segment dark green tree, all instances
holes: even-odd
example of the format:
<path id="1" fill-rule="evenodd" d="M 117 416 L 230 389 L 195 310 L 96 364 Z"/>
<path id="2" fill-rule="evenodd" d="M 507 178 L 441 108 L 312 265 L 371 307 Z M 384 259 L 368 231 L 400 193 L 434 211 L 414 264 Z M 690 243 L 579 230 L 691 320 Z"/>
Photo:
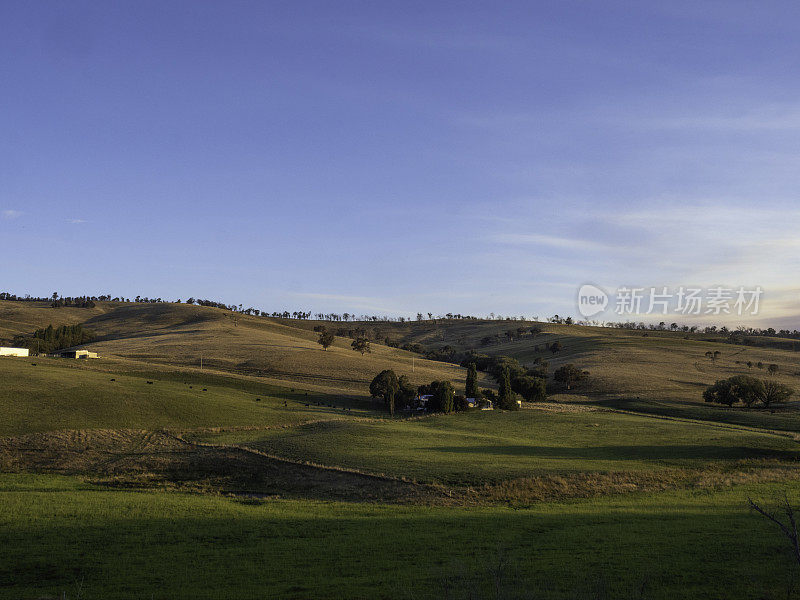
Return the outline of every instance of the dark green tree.
<path id="1" fill-rule="evenodd" d="M 417 388 L 411 384 L 407 376 L 403 375 L 398 378 L 399 387 L 397 396 L 397 400 L 401 406 L 410 406 L 417 394 Z"/>
<path id="2" fill-rule="evenodd" d="M 555 381 L 562 383 L 566 386 L 569 390 L 573 384 L 585 378 L 588 374 L 575 366 L 574 364 L 567 364 L 555 370 L 553 377 Z"/>
<path id="3" fill-rule="evenodd" d="M 703 393 L 703 398 L 706 403 L 714 403 L 728 405 L 730 408 L 735 403 L 739 401 L 732 392 L 732 386 L 729 380 L 717 380 L 713 385 L 708 387 Z"/>
<path id="4" fill-rule="evenodd" d="M 436 412 L 451 413 L 454 409 L 454 401 L 455 391 L 452 384 L 448 381 L 435 381 L 431 383 L 432 393 L 432 397 L 429 403 L 430 410 Z"/>
<path id="5" fill-rule="evenodd" d="M 745 406 L 750 407 L 757 401 L 763 401 L 765 391 L 763 382 L 755 377 L 744 375 L 738 375 L 728 379 L 716 381 L 714 385 L 708 387 L 703 393 L 703 397 L 706 402 L 710 402 L 727 405 L 731 408 L 734 403 L 742 402 Z"/>
<path id="6" fill-rule="evenodd" d="M 512 389 L 523 397 L 526 401 L 530 402 L 545 401 L 547 397 L 545 380 L 539 377 L 527 376 L 515 378 L 512 382 Z"/>
<path id="7" fill-rule="evenodd" d="M 477 398 L 479 394 L 477 371 L 476 365 L 474 362 L 469 364 L 468 370 L 466 378 L 465 395 L 468 398 Z"/>
<path id="8" fill-rule="evenodd" d="M 508 368 L 504 367 L 499 380 L 498 402 L 499 408 L 507 410 L 515 410 L 519 407 L 516 402 L 515 395 L 511 385 L 511 376 Z"/>
<path id="9" fill-rule="evenodd" d="M 370 393 L 373 398 L 380 397 L 383 399 L 384 403 L 388 405 L 391 415 L 394 416 L 395 404 L 395 398 L 400 388 L 398 379 L 393 370 L 384 370 L 379 373 L 372 381 L 370 385 Z"/>
<path id="10" fill-rule="evenodd" d="M 781 403 L 786 401 L 794 394 L 794 390 L 790 387 L 772 380 L 763 380 L 763 391 L 760 399 L 765 407 L 769 407 L 772 403 Z"/>

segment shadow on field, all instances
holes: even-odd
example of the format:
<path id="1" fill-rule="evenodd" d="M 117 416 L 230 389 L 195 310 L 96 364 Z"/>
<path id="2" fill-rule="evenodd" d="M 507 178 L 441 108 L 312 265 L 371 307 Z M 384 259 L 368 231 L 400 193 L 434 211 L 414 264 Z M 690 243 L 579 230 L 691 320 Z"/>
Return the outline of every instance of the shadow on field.
<path id="1" fill-rule="evenodd" d="M 245 502 L 211 497 L 90 490 L 42 494 L 33 488 L 23 493 L 3 491 L 13 523 L 4 529 L 4 543 L 0 548 L 0 596 L 12 598 L 265 598 L 358 598 L 510 600 L 515 599 L 578 599 L 609 600 L 683 598 L 786 599 L 786 571 L 792 564 L 777 538 L 763 536 L 763 524 L 749 513 L 738 494 L 710 505 L 708 497 L 683 496 L 641 504 L 565 505 L 556 510 L 439 510 L 424 512 L 411 508 L 354 507 L 333 503 Z"/>
<path id="2" fill-rule="evenodd" d="M 773 458 L 785 460 L 796 460 L 800 455 L 797 451 L 787 451 L 749 448 L 744 446 L 688 445 L 626 445 L 575 447 L 560 447 L 517 445 L 481 445 L 477 446 L 440 446 L 424 448 L 429 451 L 468 454 L 491 454 L 495 455 L 596 460 L 625 460 L 658 459 L 662 460 L 679 459 L 724 459 Z"/>
<path id="3" fill-rule="evenodd" d="M 673 399 L 656 401 L 636 398 L 613 398 L 596 401 L 594 405 L 652 415 L 699 420 L 794 432 L 800 430 L 800 405 L 793 402 L 774 406 L 769 409 L 719 406 L 707 404 L 701 401 L 677 400 Z"/>

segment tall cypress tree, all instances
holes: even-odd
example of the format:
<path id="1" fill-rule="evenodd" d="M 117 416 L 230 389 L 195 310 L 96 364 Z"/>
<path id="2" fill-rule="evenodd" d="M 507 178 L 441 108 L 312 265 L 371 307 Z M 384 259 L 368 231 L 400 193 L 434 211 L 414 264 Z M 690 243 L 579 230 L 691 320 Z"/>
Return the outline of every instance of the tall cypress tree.
<path id="1" fill-rule="evenodd" d="M 507 409 L 514 407 L 514 402 L 511 388 L 510 373 L 508 367 L 504 367 L 501 373 L 499 388 L 498 401 L 500 408 Z"/>
<path id="2" fill-rule="evenodd" d="M 465 396 L 468 398 L 477 398 L 479 392 L 477 380 L 477 369 L 475 363 L 470 363 L 468 369 L 466 380 Z"/>

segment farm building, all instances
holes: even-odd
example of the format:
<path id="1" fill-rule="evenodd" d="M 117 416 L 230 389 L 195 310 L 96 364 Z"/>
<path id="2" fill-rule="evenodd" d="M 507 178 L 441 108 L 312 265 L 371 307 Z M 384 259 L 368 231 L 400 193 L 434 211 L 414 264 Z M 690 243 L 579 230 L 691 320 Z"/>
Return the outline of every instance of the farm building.
<path id="1" fill-rule="evenodd" d="M 0 347 L 0 356 L 8 356 L 25 357 L 29 356 L 29 349 L 25 348 L 5 347 Z"/>
<path id="2" fill-rule="evenodd" d="M 100 358 L 96 352 L 91 352 L 87 350 L 67 350 L 58 353 L 55 355 L 63 358 L 86 359 L 95 359 Z"/>

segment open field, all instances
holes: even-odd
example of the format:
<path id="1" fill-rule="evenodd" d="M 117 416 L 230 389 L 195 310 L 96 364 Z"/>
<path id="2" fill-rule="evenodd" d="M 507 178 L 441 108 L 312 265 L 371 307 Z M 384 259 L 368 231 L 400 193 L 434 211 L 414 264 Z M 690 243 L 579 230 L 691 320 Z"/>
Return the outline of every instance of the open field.
<path id="1" fill-rule="evenodd" d="M 243 444 L 272 454 L 428 482 L 458 485 L 496 484 L 506 480 L 545 476 L 568 476 L 579 472 L 596 474 L 663 473 L 667 476 L 681 470 L 740 468 L 748 462 L 793 463 L 799 456 L 800 448 L 793 437 L 740 430 L 700 423 L 687 423 L 606 412 L 555 412 L 540 410 L 525 410 L 517 413 L 494 411 L 430 417 L 422 420 L 384 422 L 369 420 L 323 421 L 273 430 L 198 434 L 199 440 Z"/>
<path id="2" fill-rule="evenodd" d="M 627 331 L 547 324 L 537 336 L 511 341 L 496 336 L 517 323 L 490 321 L 350 324 L 367 328 L 370 337 L 511 356 L 530 366 L 537 357 L 550 361 L 550 370 L 569 361 L 591 372 L 590 378 L 569 391 L 552 384 L 551 401 L 516 412 L 476 412 L 394 419 L 368 397 L 369 380 L 385 367 L 409 376 L 415 384 L 446 378 L 463 390 L 465 369 L 373 342 L 372 352 L 361 357 L 343 336 L 326 352 L 316 343 L 315 322 L 252 317 L 197 306 L 99 303 L 94 309 L 55 309 L 33 303 L 0 302 L 0 339 L 50 324 L 81 323 L 99 336 L 85 347 L 99 352 L 102 360 L 82 361 L 41 357 L 0 359 L 0 536 L 0 597 L 153 598 L 375 597 L 396 598 L 786 598 L 790 558 L 776 530 L 746 508 L 747 495 L 771 499 L 785 489 L 793 500 L 800 498 L 798 470 L 800 411 L 796 400 L 769 410 L 712 406 L 701 402 L 702 389 L 716 379 L 747 371 L 746 360 L 779 364 L 778 380 L 800 389 L 797 354 L 790 349 L 741 347 L 680 333 Z M 554 356 L 543 345 L 557 339 L 565 348 Z M 714 363 L 703 355 L 718 348 L 723 354 Z M 487 334 L 497 341 L 482 347 Z"/>
<path id="3" fill-rule="evenodd" d="M 110 490 L 84 484 L 74 479 L 39 475 L 0 475 L 0 494 L 4 508 L 0 515 L 4 542 L 0 547 L 0 596 L 10 598 L 120 598 L 370 598 L 645 598 L 774 599 L 786 597 L 788 558 L 769 524 L 747 511 L 745 497 L 769 498 L 786 486 L 758 485 L 715 491 L 679 491 L 538 504 L 523 510 L 494 507 L 467 509 L 284 500 L 250 500 L 188 494 Z M 794 482 L 789 489 L 796 496 L 800 489 Z"/>

